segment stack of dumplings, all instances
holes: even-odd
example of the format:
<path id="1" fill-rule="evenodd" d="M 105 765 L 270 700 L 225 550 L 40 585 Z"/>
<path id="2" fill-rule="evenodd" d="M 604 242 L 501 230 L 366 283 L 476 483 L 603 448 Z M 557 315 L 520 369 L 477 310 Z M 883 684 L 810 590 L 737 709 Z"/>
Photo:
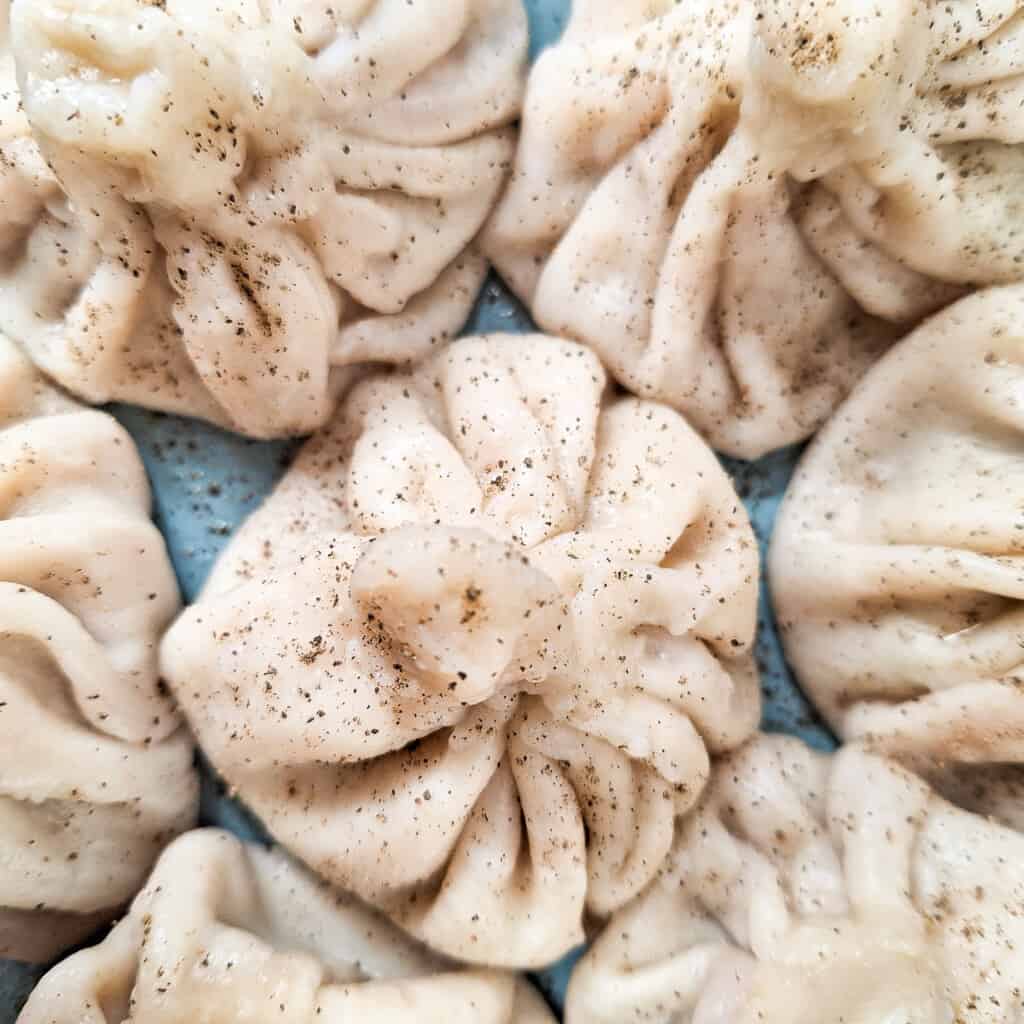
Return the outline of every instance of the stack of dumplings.
<path id="1" fill-rule="evenodd" d="M 0 0 L 0 833 L 0 957 L 46 965 L 91 938 L 42 977 L 16 1024 L 336 1023 L 553 1024 L 555 1015 L 525 975 L 579 951 L 563 1001 L 565 1024 L 1024 1024 L 1024 0 L 574 0 L 565 33 L 527 70 L 528 16 L 519 0 Z M 195 602 L 183 609 L 136 448 L 110 414 L 83 406 L 114 400 L 199 418 L 254 439 L 308 436 L 273 489 L 226 544 Z M 797 683 L 842 744 L 832 752 L 764 732 L 756 631 L 763 582 Z M 719 455 L 751 459 L 809 439 L 778 512 L 763 581 L 758 538 Z M 199 828 L 197 751 L 275 845 Z M 460 335 L 491 266 L 533 316 L 538 333 Z"/>

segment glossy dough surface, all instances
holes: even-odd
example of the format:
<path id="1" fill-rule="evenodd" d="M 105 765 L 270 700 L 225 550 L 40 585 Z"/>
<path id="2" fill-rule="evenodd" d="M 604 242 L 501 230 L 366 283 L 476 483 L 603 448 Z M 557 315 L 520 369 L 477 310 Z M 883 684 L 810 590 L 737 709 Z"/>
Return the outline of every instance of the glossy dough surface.
<path id="1" fill-rule="evenodd" d="M 759 719 L 758 681 L 751 656 L 757 596 L 757 551 L 745 511 L 713 454 L 676 412 L 653 403 L 611 394 L 597 358 L 583 347 L 538 335 L 460 340 L 410 374 L 376 375 L 357 386 L 330 427 L 311 440 L 274 494 L 245 525 L 220 560 L 200 599 L 170 631 L 162 649 L 162 669 L 213 763 L 280 840 L 323 876 L 377 904 L 421 939 L 453 956 L 500 965 L 547 965 L 581 941 L 583 912 L 607 915 L 644 888 L 668 850 L 676 813 L 692 806 L 707 779 L 709 753 L 734 748 L 753 732 Z"/>
<path id="2" fill-rule="evenodd" d="M 644 896 L 616 915 L 573 974 L 568 995 L 566 1024 L 880 1024 L 1013 1024 L 1024 1019 L 1024 958 L 1024 836 L 949 804 L 893 762 L 850 745 L 833 756 L 816 753 L 794 738 L 763 736 L 718 765 L 699 810 L 682 824 L 668 866 Z"/>
<path id="3" fill-rule="evenodd" d="M 539 994 L 513 975 L 448 967 L 359 904 L 323 886 L 281 853 L 243 844 L 227 833 L 204 829 L 180 838 L 164 853 L 131 910 L 102 943 L 71 956 L 42 979 L 18 1020 L 20 1024 L 153 1024 L 196 1019 L 211 1024 L 337 1024 L 360 1021 L 376 1024 L 554 1024 Z"/>
<path id="4" fill-rule="evenodd" d="M 929 321 L 879 363 L 824 429 L 799 466 L 779 514 L 771 558 L 771 580 L 777 616 L 788 655 L 802 685 L 844 739 L 862 738 L 893 754 L 978 764 L 1024 761 L 1024 286 L 1014 286 L 976 294 Z"/>
<path id="5" fill-rule="evenodd" d="M 44 381 L 10 341 L 0 336 L 0 957 L 42 961 L 90 933 L 135 895 L 162 844 L 194 822 L 197 798 L 192 746 L 169 699 L 158 685 L 157 650 L 158 639 L 178 609 L 178 590 L 162 539 L 149 518 L 150 496 L 144 470 L 129 436 L 108 414 L 84 409 Z"/>
<path id="6" fill-rule="evenodd" d="M 0 69 L 0 325 L 61 383 L 90 402 L 120 400 L 210 419 L 257 438 L 307 433 L 327 420 L 354 363 L 415 359 L 454 336 L 469 312 L 487 268 L 471 242 L 498 195 L 510 164 L 525 72 L 527 26 L 520 0 L 219 0 L 23 0 L 11 8 L 11 36 L 23 109 L 9 56 Z"/>
<path id="7" fill-rule="evenodd" d="M 484 234 L 484 249 L 543 329 L 592 344 L 618 379 L 633 392 L 675 405 L 721 451 L 748 458 L 811 435 L 879 354 L 923 317 L 961 295 L 966 287 L 1019 280 L 1024 274 L 1021 183 L 1024 169 L 1024 10 L 1019 0 L 956 0 L 952 3 L 766 0 L 625 0 L 577 0 L 564 40 L 541 56 L 531 74 L 513 180 Z"/>

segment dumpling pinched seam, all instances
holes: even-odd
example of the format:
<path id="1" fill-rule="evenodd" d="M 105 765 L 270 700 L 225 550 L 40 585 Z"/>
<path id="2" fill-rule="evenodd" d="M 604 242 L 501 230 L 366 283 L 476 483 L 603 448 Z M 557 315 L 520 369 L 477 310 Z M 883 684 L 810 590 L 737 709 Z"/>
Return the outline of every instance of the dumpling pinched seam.
<path id="1" fill-rule="evenodd" d="M 1017 0 L 894 0 L 880 5 L 847 0 L 808 4 L 790 0 L 632 0 L 614 4 L 577 0 L 564 40 L 541 56 L 530 76 L 513 179 L 482 237 L 484 250 L 545 330 L 589 343 L 626 388 L 677 407 L 720 450 L 749 459 L 812 434 L 867 368 L 898 336 L 972 287 L 1024 279 L 1024 6 Z"/>
<path id="2" fill-rule="evenodd" d="M 326 878 L 370 900 L 431 946 L 468 961 L 507 966 L 546 965 L 582 941 L 584 911 L 607 916 L 648 884 L 669 848 L 676 814 L 693 806 L 708 776 L 709 753 L 734 748 L 753 732 L 759 719 L 758 681 L 751 654 L 757 600 L 757 552 L 746 513 L 713 454 L 677 413 L 661 405 L 611 393 L 597 358 L 581 346 L 541 336 L 500 336 L 459 341 L 411 373 L 373 376 L 356 387 L 329 428 L 311 440 L 278 488 L 223 554 L 200 599 L 169 632 L 162 648 L 162 670 L 214 764 L 278 839 Z"/>
<path id="3" fill-rule="evenodd" d="M 1023 1020 L 1024 835 L 951 805 L 894 762 L 849 745 L 833 756 L 817 753 L 794 738 L 764 736 L 717 764 L 700 808 L 682 823 L 668 864 L 646 893 L 613 919 L 573 973 L 567 997 L 566 1024 L 692 1024 L 849 1024 L 898 1020 L 920 1024 L 1009 1024 Z"/>
<path id="4" fill-rule="evenodd" d="M 169 697 L 157 685 L 158 639 L 179 608 L 178 591 L 162 540 L 149 518 L 150 497 L 144 470 L 128 435 L 107 414 L 86 410 L 46 383 L 10 341 L 0 336 L 0 957 L 42 961 L 90 933 L 134 896 L 162 845 L 194 822 L 198 797 L 191 744 Z"/>
<path id="5" fill-rule="evenodd" d="M 508 175 L 525 72 L 527 21 L 519 0 L 285 0 L 209 3 L 198 0 L 16 0 L 11 10 L 12 55 L 0 68 L 0 327 L 25 346 L 39 366 L 89 402 L 120 400 L 210 419 L 257 438 L 307 433 L 327 420 L 356 363 L 411 361 L 447 341 L 464 323 L 487 268 L 472 242 Z"/>
<path id="6" fill-rule="evenodd" d="M 821 433 L 797 469 L 778 517 L 770 563 L 775 608 L 787 653 L 802 686 L 844 739 L 861 739 L 909 761 L 960 763 L 958 788 L 992 774 L 969 765 L 1024 764 L 1024 285 L 990 289 L 964 299 L 922 326 L 875 367 Z"/>
<path id="7" fill-rule="evenodd" d="M 227 833 L 211 829 L 191 832 L 166 849 L 128 914 L 100 944 L 73 955 L 43 977 L 18 1019 L 18 1024 L 118 1024 L 130 1020 L 150 1024 L 196 1019 L 211 1022 L 259 1024 L 311 1024 L 315 1021 L 366 1021 L 375 1024 L 554 1024 L 541 998 L 524 980 L 492 971 L 460 969 L 433 957 L 357 902 L 321 885 L 282 853 L 244 844 Z"/>

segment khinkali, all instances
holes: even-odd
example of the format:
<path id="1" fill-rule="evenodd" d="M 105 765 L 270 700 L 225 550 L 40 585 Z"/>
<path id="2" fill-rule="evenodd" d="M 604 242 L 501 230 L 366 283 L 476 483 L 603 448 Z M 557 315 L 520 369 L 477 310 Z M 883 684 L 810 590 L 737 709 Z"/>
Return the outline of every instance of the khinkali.
<path id="1" fill-rule="evenodd" d="M 18 1019 L 19 1024 L 148 1024 L 195 1020 L 210 1024 L 337 1024 L 350 1021 L 377 1024 L 554 1024 L 542 998 L 523 980 L 496 972 L 454 968 L 426 952 L 355 901 L 320 885 L 282 853 L 244 844 L 226 832 L 202 829 L 179 839 L 165 851 L 129 913 L 100 944 L 71 956 L 43 978 Z"/>
<path id="2" fill-rule="evenodd" d="M 484 235 L 484 249 L 544 329 L 590 343 L 625 387 L 680 408 L 716 448 L 745 458 L 809 436 L 880 353 L 921 319 L 976 285 L 1024 280 L 1024 5 L 1018 0 L 831 0 L 823 4 L 790 0 L 576 0 L 564 40 L 540 57 L 530 77 L 513 180 Z"/>
<path id="3" fill-rule="evenodd" d="M 674 817 L 695 802 L 707 779 L 709 753 L 732 749 L 753 733 L 759 718 L 758 682 L 752 658 L 758 570 L 756 546 L 745 511 L 713 454 L 677 413 L 661 405 L 610 393 L 598 359 L 582 346 L 545 337 L 507 335 L 458 341 L 409 374 L 378 375 L 359 383 L 330 427 L 310 442 L 276 491 L 223 554 L 200 599 L 171 629 L 162 647 L 162 670 L 213 763 L 276 837 L 325 878 L 368 899 L 427 943 L 454 957 L 501 966 L 546 965 L 582 940 L 584 910 L 606 916 L 639 892 L 655 874 L 672 841 Z"/>
<path id="4" fill-rule="evenodd" d="M 192 745 L 157 677 L 157 641 L 179 607 L 177 586 L 162 540 L 149 518 L 150 498 L 144 470 L 129 436 L 108 414 L 84 409 L 42 380 L 11 342 L 0 336 L 0 957 L 44 961 L 106 921 L 137 892 L 161 846 L 194 822 L 197 798 Z"/>
<path id="5" fill-rule="evenodd" d="M 649 891 L 614 918 L 574 972 L 567 997 L 566 1024 L 882 1024 L 1016 1024 L 1024 1019 L 1024 836 L 950 804 L 894 762 L 850 745 L 834 756 L 816 753 L 794 738 L 764 736 L 717 765 L 701 807 L 682 824 L 669 863 Z"/>
<path id="6" fill-rule="evenodd" d="M 0 154 L 0 324 L 51 376 L 89 401 L 121 400 L 203 417 L 259 438 L 308 432 L 325 422 L 355 363 L 413 360 L 454 335 L 467 317 L 486 270 L 472 240 L 496 200 L 510 167 L 525 71 L 527 26 L 520 0 L 165 0 L 14 0 L 11 27 L 24 113 L 7 63 Z"/>
<path id="7" fill-rule="evenodd" d="M 779 514 L 770 562 L 775 607 L 787 652 L 801 684 L 843 739 L 860 739 L 910 762 L 1024 763 L 1024 285 L 978 292 L 929 321 L 878 363 L 824 429 L 799 466 Z"/>

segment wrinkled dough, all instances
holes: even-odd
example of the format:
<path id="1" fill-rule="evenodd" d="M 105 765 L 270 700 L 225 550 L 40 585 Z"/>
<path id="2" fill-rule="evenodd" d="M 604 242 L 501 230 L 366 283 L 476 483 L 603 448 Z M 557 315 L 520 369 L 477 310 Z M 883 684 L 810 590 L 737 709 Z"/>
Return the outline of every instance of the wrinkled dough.
<path id="1" fill-rule="evenodd" d="M 1024 518 L 1024 286 L 991 289 L 964 300 L 925 324 L 881 361 L 823 431 L 798 468 L 780 512 L 771 555 L 772 592 L 786 649 L 801 684 L 843 738 L 862 739 L 896 756 L 982 764 L 1024 762 Z"/>
<path id="2" fill-rule="evenodd" d="M 816 753 L 793 738 L 762 736 L 718 764 L 699 808 L 680 825 L 668 864 L 641 897 L 615 916 L 573 973 L 567 995 L 566 1024 L 616 1024 L 624 1020 L 664 1024 L 874 1024 L 886 1020 L 917 1024 L 1000 1024 L 1021 1020 L 1020 993 L 1024 972 L 1018 950 L 1024 935 L 1019 909 L 1024 895 L 1024 836 L 948 803 L 895 763 L 851 745 L 833 756 Z"/>
<path id="3" fill-rule="evenodd" d="M 381 1024 L 548 1024 L 554 1021 L 539 995 L 524 980 L 497 972 L 456 968 L 432 956 L 356 901 L 324 886 L 280 852 L 245 845 L 224 831 L 200 830 L 179 839 L 165 851 L 128 914 L 100 944 L 73 955 L 43 977 L 17 1021 L 21 1024 L 87 1021 L 91 1024 L 118 1024 L 129 1019 L 155 1024 L 199 1017 L 210 1024 L 368 1020 Z"/>
<path id="4" fill-rule="evenodd" d="M 541 336 L 497 336 L 459 341 L 408 373 L 372 376 L 355 386 L 329 428 L 312 438 L 274 493 L 241 530 L 214 569 L 199 602 L 168 632 L 161 667 L 213 763 L 280 841 L 328 879 L 368 899 L 433 947 L 470 962 L 526 967 L 549 963 L 583 940 L 583 911 L 606 916 L 644 888 L 668 850 L 676 814 L 692 806 L 707 779 L 710 753 L 734 748 L 757 727 L 760 693 L 750 650 L 755 624 L 758 555 L 744 510 L 713 454 L 678 414 L 661 405 L 611 394 L 597 357 L 581 346 Z"/>
<path id="5" fill-rule="evenodd" d="M 1021 184 L 1024 171 L 1024 7 L 1013 0 L 968 0 L 950 5 L 898 0 L 883 7 L 850 0 L 811 5 L 792 0 L 699 0 L 689 3 L 576 4 L 564 38 L 540 57 L 530 75 L 513 179 L 483 234 L 483 249 L 544 329 L 588 343 L 627 389 L 680 408 L 717 449 L 749 459 L 812 434 L 873 362 L 904 332 L 972 287 L 1024 278 Z"/>
<path id="6" fill-rule="evenodd" d="M 10 49 L 0 57 L 0 325 L 63 385 L 91 402 L 121 400 L 208 419 L 256 438 L 307 433 L 326 421 L 358 362 L 408 362 L 448 341 L 466 320 L 487 269 L 472 242 L 503 186 L 511 160 L 524 77 L 527 26 L 520 0 L 467 0 L 451 11 L 441 0 L 340 5 L 320 1 L 205 5 L 193 0 L 154 5 L 138 0 L 29 0 L 13 4 Z"/>
<path id="7" fill-rule="evenodd" d="M 127 434 L 108 415 L 83 409 L 43 380 L 9 340 L 0 339 L 0 956 L 45 961 L 107 920 L 137 891 L 162 845 L 194 821 L 197 791 L 191 743 L 157 678 L 157 641 L 178 608 L 178 591 L 162 539 L 149 519 L 150 498 L 143 467 Z"/>

